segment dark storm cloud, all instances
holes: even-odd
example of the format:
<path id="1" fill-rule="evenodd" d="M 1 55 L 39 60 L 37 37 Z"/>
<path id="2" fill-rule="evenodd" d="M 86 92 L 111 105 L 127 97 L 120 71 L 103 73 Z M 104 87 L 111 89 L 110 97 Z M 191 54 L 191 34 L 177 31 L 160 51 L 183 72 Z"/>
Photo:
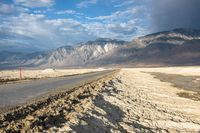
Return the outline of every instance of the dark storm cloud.
<path id="1" fill-rule="evenodd" d="M 172 29 L 177 28 L 189 28 L 200 29 L 200 0 L 151 0 L 151 3 L 149 3 L 151 8 L 150 17 L 152 25 L 153 31 L 159 31 Z"/>

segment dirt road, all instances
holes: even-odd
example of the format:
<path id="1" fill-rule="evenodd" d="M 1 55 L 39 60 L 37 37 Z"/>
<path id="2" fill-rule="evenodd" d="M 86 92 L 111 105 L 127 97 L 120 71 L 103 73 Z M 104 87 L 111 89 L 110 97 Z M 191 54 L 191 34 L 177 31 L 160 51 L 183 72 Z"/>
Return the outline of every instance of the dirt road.
<path id="1" fill-rule="evenodd" d="M 18 83 L 4 84 L 0 85 L 0 111 L 6 109 L 4 108 L 9 108 L 26 103 L 28 101 L 38 100 L 38 96 L 39 97 L 45 94 L 46 95 L 50 93 L 52 93 L 63 90 L 62 88 L 68 89 L 69 90 L 80 85 L 93 81 L 106 75 L 108 75 L 114 71 L 111 70 L 104 70 L 106 71 L 94 72 L 85 74 L 70 76 L 63 77 L 51 78 L 36 80 L 26 81 Z"/>

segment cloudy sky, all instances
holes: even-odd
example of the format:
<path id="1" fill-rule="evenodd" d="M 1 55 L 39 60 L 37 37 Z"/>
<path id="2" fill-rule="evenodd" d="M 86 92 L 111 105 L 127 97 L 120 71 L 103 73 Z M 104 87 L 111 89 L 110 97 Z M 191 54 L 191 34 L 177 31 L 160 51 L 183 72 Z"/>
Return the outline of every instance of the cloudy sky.
<path id="1" fill-rule="evenodd" d="M 200 0 L 0 0 L 0 50 L 9 49 L 25 49 L 37 50 L 41 49 L 43 50 L 56 48 L 65 45 L 73 45 L 77 43 L 95 39 L 100 37 L 107 38 L 115 38 L 129 41 L 136 37 L 159 31 L 182 27 L 185 28 L 200 28 Z"/>

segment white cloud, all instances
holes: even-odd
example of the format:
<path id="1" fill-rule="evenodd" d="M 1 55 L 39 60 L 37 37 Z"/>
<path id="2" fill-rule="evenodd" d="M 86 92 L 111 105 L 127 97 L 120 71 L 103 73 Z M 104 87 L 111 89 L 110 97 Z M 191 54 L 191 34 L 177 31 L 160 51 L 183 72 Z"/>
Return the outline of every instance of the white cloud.
<path id="1" fill-rule="evenodd" d="M 135 1 L 133 0 L 125 0 L 127 1 L 124 1 L 121 3 L 113 6 L 116 7 L 118 8 L 121 7 L 129 6 L 135 3 Z"/>
<path id="2" fill-rule="evenodd" d="M 142 35 L 146 32 L 145 27 L 144 19 L 147 15 L 143 8 L 139 6 L 128 8 L 114 12 L 106 16 L 88 17 L 76 11 L 72 10 L 68 10 L 58 11 L 54 10 L 55 14 L 58 18 L 50 19 L 47 12 L 54 13 L 51 11 L 45 10 L 44 11 L 42 7 L 41 10 L 34 10 L 35 14 L 23 13 L 19 14 L 15 14 L 15 17 L 9 15 L 4 18 L 0 16 L 0 45 L 6 42 L 9 45 L 31 45 L 36 46 L 42 48 L 54 48 L 65 45 L 69 44 L 73 44 L 89 40 L 100 37 L 111 38 L 115 38 L 119 39 L 130 40 L 135 36 Z M 16 0 L 20 5 L 9 5 L 12 7 L 23 7 L 21 5 L 29 7 L 35 7 L 39 5 L 29 4 L 35 0 L 25 1 L 28 3 L 22 3 L 26 0 Z M 91 4 L 94 4 L 98 1 L 94 0 L 89 0 L 79 3 L 81 7 L 86 7 Z M 58 14 L 68 14 L 73 15 L 73 18 L 60 18 Z M 4 12 L 12 12 L 12 8 L 4 7 Z M 53 0 L 39 0 L 40 2 L 43 1 L 49 2 Z M 78 15 L 81 19 L 77 17 Z"/>
<path id="3" fill-rule="evenodd" d="M 51 24 L 55 26 L 62 26 L 66 25 L 70 27 L 71 26 L 76 26 L 81 25 L 81 23 L 75 20 L 71 19 L 54 19 L 50 20 L 45 20 L 45 22 Z"/>
<path id="4" fill-rule="evenodd" d="M 44 14 L 51 13 L 55 11 L 55 9 L 51 8 L 46 8 L 48 9 L 38 10 L 37 10 L 32 11 L 36 14 Z"/>
<path id="5" fill-rule="evenodd" d="M 37 10 L 33 11 L 35 14 L 45 14 L 46 12 L 46 10 Z"/>
<path id="6" fill-rule="evenodd" d="M 32 7 L 30 8 L 37 7 L 45 7 L 52 6 L 54 4 L 54 0 L 14 0 L 14 3 L 18 5 L 21 5 L 27 7 Z"/>
<path id="7" fill-rule="evenodd" d="M 14 16 L 12 16 L 5 18 L 4 22 L 0 22 L 0 45 L 6 42 L 8 45 L 11 44 L 14 46 L 19 45 L 23 46 L 26 45 L 31 45 L 43 49 L 56 48 L 64 45 L 77 43 L 79 42 L 93 37 L 87 33 L 85 29 L 81 23 L 75 20 L 71 19 L 48 19 L 45 15 L 41 14 L 31 14 L 23 13 L 18 16 L 12 17 Z M 12 43 L 15 42 L 17 43 Z"/>
<path id="8" fill-rule="evenodd" d="M 31 44 L 38 47 L 43 48 L 47 47 L 48 45 L 52 45 L 49 47 L 55 47 L 56 44 L 60 42 L 51 43 L 55 38 L 55 41 L 59 40 L 58 37 L 55 32 L 51 25 L 49 25 L 44 22 L 45 18 L 45 16 L 40 14 L 36 15 L 32 14 L 22 14 L 20 15 L 15 17 L 11 17 L 7 18 L 6 23 L 2 23 L 0 27 L 2 27 L 4 28 L 0 28 L 0 32 L 3 32 L 4 36 L 5 37 L 0 37 L 5 39 L 8 38 L 10 39 L 6 41 L 9 44 L 18 45 L 22 46 Z M 19 42 L 15 44 L 14 44 L 11 42 Z"/>
<path id="9" fill-rule="evenodd" d="M 15 6 L 14 4 L 6 4 L 0 3 L 0 14 L 11 14 L 21 12 L 28 12 L 29 10 L 27 8 Z"/>
<path id="10" fill-rule="evenodd" d="M 87 17 L 89 23 L 84 25 L 87 29 L 89 33 L 90 32 L 95 35 L 101 37 L 105 37 L 118 38 L 122 39 L 129 40 L 135 37 L 136 36 L 144 35 L 146 31 L 144 28 L 147 28 L 144 26 L 144 16 L 148 14 L 144 14 L 143 8 L 139 6 L 139 7 L 130 8 L 126 10 L 122 11 L 117 11 L 107 16 L 101 16 L 90 18 L 92 17 Z"/>
<path id="11" fill-rule="evenodd" d="M 101 16 L 90 18 L 92 17 L 87 17 L 87 19 L 92 20 L 97 20 L 109 22 L 114 21 L 125 21 L 133 19 L 138 19 L 141 15 L 142 17 L 143 8 L 139 7 L 134 7 L 136 8 L 132 8 L 122 11 L 117 11 L 111 14 L 112 15 L 105 16 Z"/>
<path id="12" fill-rule="evenodd" d="M 13 12 L 14 10 L 15 12 L 15 8 L 14 5 L 2 4 L 0 2 L 0 13 L 8 14 Z"/>
<path id="13" fill-rule="evenodd" d="M 89 6 L 89 5 L 93 5 L 97 3 L 97 0 L 84 0 L 76 5 L 78 6 L 76 7 L 81 8 L 85 8 Z"/>
<path id="14" fill-rule="evenodd" d="M 64 11 L 59 11 L 55 13 L 58 14 L 60 15 L 61 14 L 76 14 L 77 12 L 73 10 L 62 10 Z"/>
<path id="15" fill-rule="evenodd" d="M 104 23 L 106 24 L 104 24 L 99 22 L 95 22 L 91 23 L 83 24 L 86 29 L 86 31 L 90 34 L 92 34 L 98 37 L 109 38 L 114 38 L 128 40 L 132 39 L 135 36 L 142 30 L 142 28 L 137 26 L 135 22 L 131 20 L 127 22 Z"/>

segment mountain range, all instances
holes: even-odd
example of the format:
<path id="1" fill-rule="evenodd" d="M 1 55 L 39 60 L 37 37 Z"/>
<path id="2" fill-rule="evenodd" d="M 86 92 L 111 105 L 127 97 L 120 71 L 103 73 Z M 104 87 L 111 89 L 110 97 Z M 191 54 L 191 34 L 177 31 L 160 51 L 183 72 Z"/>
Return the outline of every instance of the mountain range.
<path id="1" fill-rule="evenodd" d="M 8 69 L 22 67 L 34 67 L 45 68 L 49 67 L 56 68 L 88 67 L 120 67 L 124 66 L 128 67 L 149 66 L 157 66 L 190 65 L 200 65 L 200 30 L 186 29 L 175 29 L 171 31 L 166 31 L 152 34 L 141 37 L 136 38 L 130 42 L 125 41 L 116 39 L 102 38 L 96 40 L 78 44 L 73 46 L 65 46 L 58 48 L 54 50 L 41 52 L 34 52 L 30 54 L 22 53 L 18 52 L 0 51 L 0 69 Z"/>

